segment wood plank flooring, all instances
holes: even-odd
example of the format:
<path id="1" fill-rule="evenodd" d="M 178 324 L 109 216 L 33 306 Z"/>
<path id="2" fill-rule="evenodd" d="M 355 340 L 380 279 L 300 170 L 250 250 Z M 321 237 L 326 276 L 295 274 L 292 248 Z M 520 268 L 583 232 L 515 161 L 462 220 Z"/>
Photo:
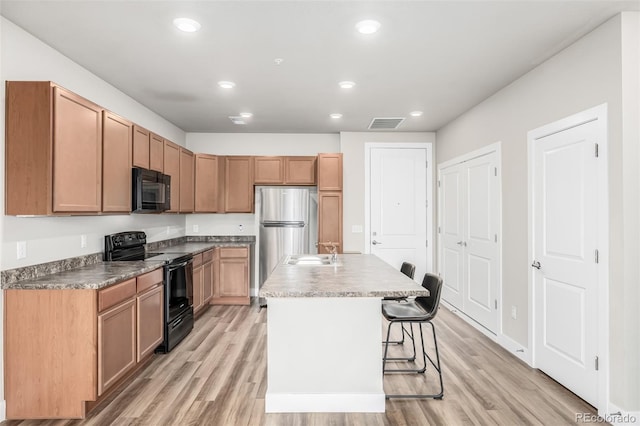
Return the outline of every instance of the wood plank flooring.
<path id="1" fill-rule="evenodd" d="M 443 400 L 387 400 L 384 414 L 354 413 L 264 414 L 264 397 L 266 390 L 266 312 L 253 301 L 251 306 L 213 306 L 196 321 L 194 331 L 170 354 L 157 356 L 147 368 L 125 387 L 90 413 L 86 420 L 8 421 L 1 423 L 6 426 L 135 425 L 427 425 L 553 425 L 575 424 L 575 413 L 596 413 L 592 407 L 539 371 L 530 368 L 446 309 L 441 309 L 435 322 L 443 368 L 445 396 Z M 428 369 L 426 378 L 422 375 L 385 375 L 384 387 L 387 393 L 422 391 L 430 392 L 435 388 L 437 378 L 433 369 Z"/>

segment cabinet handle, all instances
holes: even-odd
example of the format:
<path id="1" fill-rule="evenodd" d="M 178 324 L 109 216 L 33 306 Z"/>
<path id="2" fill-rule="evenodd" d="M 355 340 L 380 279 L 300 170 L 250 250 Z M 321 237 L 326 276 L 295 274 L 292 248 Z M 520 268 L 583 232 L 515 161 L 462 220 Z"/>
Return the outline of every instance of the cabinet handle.
<path id="1" fill-rule="evenodd" d="M 378 245 L 382 244 L 382 243 L 375 240 L 373 240 L 372 243 L 374 245 Z"/>

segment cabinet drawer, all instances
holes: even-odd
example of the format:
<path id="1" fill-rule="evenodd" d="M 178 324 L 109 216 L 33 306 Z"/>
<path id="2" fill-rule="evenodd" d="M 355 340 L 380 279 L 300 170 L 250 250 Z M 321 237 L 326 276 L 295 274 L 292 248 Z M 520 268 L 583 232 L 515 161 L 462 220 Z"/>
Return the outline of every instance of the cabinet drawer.
<path id="1" fill-rule="evenodd" d="M 193 256 L 193 267 L 195 268 L 201 266 L 203 261 L 203 257 L 202 253 Z"/>
<path id="2" fill-rule="evenodd" d="M 213 259 L 213 250 L 209 250 L 203 253 L 202 254 L 202 262 L 205 263 L 211 262 Z"/>
<path id="3" fill-rule="evenodd" d="M 136 295 L 136 278 L 131 279 L 109 287 L 98 292 L 98 311 L 101 312 L 122 302 Z"/>
<path id="4" fill-rule="evenodd" d="M 248 257 L 248 247 L 225 247 L 220 250 L 220 258 L 244 258 Z"/>
<path id="5" fill-rule="evenodd" d="M 143 292 L 147 289 L 159 283 L 163 283 L 163 269 L 161 268 L 154 271 L 141 275 L 137 277 L 137 292 L 138 294 Z"/>

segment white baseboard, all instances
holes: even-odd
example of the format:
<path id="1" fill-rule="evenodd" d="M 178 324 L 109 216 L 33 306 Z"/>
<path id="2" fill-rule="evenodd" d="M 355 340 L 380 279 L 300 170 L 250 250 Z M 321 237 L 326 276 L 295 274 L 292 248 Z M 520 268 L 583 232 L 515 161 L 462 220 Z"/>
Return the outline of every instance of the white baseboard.
<path id="1" fill-rule="evenodd" d="M 520 359 L 528 365 L 532 365 L 530 353 L 529 349 L 524 347 L 509 337 L 503 334 L 496 335 L 481 325 L 452 305 L 441 299 L 441 304 L 446 308 L 493 341 L 497 343 L 516 357 Z"/>
<path id="2" fill-rule="evenodd" d="M 274 394 L 267 391 L 265 398 L 265 413 L 272 413 L 322 412 L 364 412 L 381 413 L 385 412 L 385 393 L 375 394 Z"/>
<path id="3" fill-rule="evenodd" d="M 0 402 L 0 421 L 2 421 L 6 420 L 6 402 L 7 401 L 3 400 L 1 401 Z"/>
<path id="4" fill-rule="evenodd" d="M 640 412 L 630 412 L 619 409 L 616 405 L 609 403 L 607 412 L 602 412 L 602 410 L 599 410 L 597 419 L 601 423 L 604 421 L 608 422 L 615 426 L 640 426 Z M 596 420 L 595 418 L 590 422 L 595 422 Z"/>

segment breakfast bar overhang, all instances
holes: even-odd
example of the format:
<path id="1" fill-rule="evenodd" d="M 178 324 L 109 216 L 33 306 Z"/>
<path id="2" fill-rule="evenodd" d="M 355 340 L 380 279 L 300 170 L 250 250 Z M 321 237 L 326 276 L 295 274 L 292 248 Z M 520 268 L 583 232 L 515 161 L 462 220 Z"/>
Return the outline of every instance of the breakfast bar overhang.
<path id="1" fill-rule="evenodd" d="M 259 296 L 267 298 L 267 389 L 264 408 L 267 413 L 278 412 L 385 412 L 385 395 L 383 387 L 382 352 L 381 301 L 383 297 L 428 296 L 428 291 L 374 255 L 339 255 L 336 263 L 294 265 L 283 262 L 277 266 L 260 290 Z"/>

